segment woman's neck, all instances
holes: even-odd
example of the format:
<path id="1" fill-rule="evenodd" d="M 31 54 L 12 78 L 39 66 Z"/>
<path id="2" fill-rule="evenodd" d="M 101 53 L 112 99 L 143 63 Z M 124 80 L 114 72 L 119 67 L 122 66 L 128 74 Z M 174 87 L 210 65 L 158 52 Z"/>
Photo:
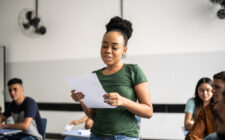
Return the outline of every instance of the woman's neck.
<path id="1" fill-rule="evenodd" d="M 107 65 L 106 69 L 103 70 L 103 74 L 108 75 L 113 74 L 117 72 L 122 69 L 122 67 L 125 65 L 122 63 L 120 63 L 116 65 Z"/>
<path id="2" fill-rule="evenodd" d="M 205 106 L 209 105 L 210 101 L 206 101 L 204 102 L 203 103 L 203 107 L 207 107 Z"/>

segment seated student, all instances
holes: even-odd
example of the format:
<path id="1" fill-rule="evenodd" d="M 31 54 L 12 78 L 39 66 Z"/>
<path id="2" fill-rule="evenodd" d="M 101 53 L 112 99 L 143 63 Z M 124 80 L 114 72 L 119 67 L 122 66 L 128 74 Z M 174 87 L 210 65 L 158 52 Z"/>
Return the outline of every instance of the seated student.
<path id="1" fill-rule="evenodd" d="M 212 90 L 213 86 L 213 83 L 211 79 L 206 77 L 202 78 L 198 81 L 198 82 L 195 89 L 195 97 L 189 99 L 185 107 L 185 114 L 184 125 L 186 130 L 190 130 L 193 124 L 194 124 L 194 120 L 195 120 L 200 110 L 210 104 L 211 101 L 211 104 L 213 100 L 212 96 L 213 96 Z"/>
<path id="2" fill-rule="evenodd" d="M 212 133 L 216 132 L 216 126 L 215 113 L 213 110 L 213 104 L 209 104 L 209 105 L 202 109 L 199 113 L 189 133 L 186 135 L 185 140 L 201 140 L 206 136 Z M 221 71 L 223 72 L 218 73 L 213 76 L 213 94 L 214 102 L 216 102 L 223 98 L 222 93 L 225 88 L 225 71 Z"/>
<path id="3" fill-rule="evenodd" d="M 35 101 L 31 98 L 24 95 L 24 89 L 23 85 L 22 80 L 17 78 L 14 78 L 8 81 L 8 87 L 9 93 L 13 101 L 9 104 L 5 112 L 0 116 L 0 128 L 18 129 L 23 130 L 23 132 L 16 135 L 5 136 L 4 139 L 29 140 L 43 140 L 42 135 L 43 133 L 41 119 L 38 107 Z M 4 121 L 11 115 L 14 121 L 14 124 L 1 124 Z"/>
<path id="4" fill-rule="evenodd" d="M 220 100 L 214 103 L 214 108 L 213 108 L 215 112 L 216 122 L 217 127 L 217 131 L 211 134 L 204 138 L 204 140 L 225 140 L 225 89 L 223 93 L 223 98 Z"/>
<path id="5" fill-rule="evenodd" d="M 80 124 L 85 122 L 85 129 L 91 129 L 91 128 L 93 124 L 93 120 L 88 117 L 89 116 L 84 116 L 84 117 L 78 120 L 74 120 L 70 122 L 70 125 L 75 125 Z"/>

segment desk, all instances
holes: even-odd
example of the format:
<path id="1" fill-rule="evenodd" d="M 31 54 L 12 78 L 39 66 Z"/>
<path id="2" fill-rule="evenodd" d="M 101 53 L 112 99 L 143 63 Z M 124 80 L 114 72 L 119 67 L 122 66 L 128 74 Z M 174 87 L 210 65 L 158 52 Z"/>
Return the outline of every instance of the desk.
<path id="1" fill-rule="evenodd" d="M 22 132 L 22 130 L 14 129 L 0 129 L 0 136 L 4 136 L 8 135 L 15 134 Z"/>
<path id="2" fill-rule="evenodd" d="M 74 130 L 66 132 L 60 133 L 64 136 L 65 136 L 64 140 L 89 140 L 90 134 L 90 130 L 80 129 L 78 130 Z M 81 134 L 81 131 L 88 131 L 84 134 Z"/>

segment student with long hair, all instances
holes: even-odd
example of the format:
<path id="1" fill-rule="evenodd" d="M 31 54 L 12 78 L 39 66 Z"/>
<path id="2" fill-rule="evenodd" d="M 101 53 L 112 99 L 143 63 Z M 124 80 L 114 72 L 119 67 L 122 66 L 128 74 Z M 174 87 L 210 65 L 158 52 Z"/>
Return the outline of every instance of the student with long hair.
<path id="1" fill-rule="evenodd" d="M 202 140 L 208 135 L 217 131 L 216 120 L 215 116 L 215 112 L 213 109 L 214 105 L 221 99 L 224 98 L 221 96 L 223 96 L 222 94 L 225 88 L 225 71 L 223 71 L 213 75 L 213 90 L 212 88 L 213 96 L 213 103 L 208 105 L 202 109 L 200 111 L 198 114 L 196 119 L 191 129 L 187 135 L 186 134 L 185 140 Z"/>
<path id="2" fill-rule="evenodd" d="M 189 99 L 185 107 L 185 114 L 184 125 L 186 130 L 190 130 L 191 129 L 198 114 L 200 110 L 210 104 L 213 100 L 212 96 L 213 96 L 212 90 L 213 86 L 213 83 L 211 79 L 206 77 L 202 78 L 198 81 L 198 82 L 195 89 L 195 95 L 194 97 Z"/>

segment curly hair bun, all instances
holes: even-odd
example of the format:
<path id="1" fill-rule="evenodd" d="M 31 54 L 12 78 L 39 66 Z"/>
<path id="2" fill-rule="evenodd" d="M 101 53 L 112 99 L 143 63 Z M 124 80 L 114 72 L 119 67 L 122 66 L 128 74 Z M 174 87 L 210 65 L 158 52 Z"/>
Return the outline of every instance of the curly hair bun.
<path id="1" fill-rule="evenodd" d="M 116 30 L 120 31 L 126 35 L 126 36 L 128 40 L 131 36 L 133 31 L 132 27 L 132 23 L 129 21 L 125 19 L 123 19 L 120 17 L 116 16 L 116 17 L 111 18 L 109 22 L 106 26 L 106 28 L 107 32 L 111 31 Z"/>

